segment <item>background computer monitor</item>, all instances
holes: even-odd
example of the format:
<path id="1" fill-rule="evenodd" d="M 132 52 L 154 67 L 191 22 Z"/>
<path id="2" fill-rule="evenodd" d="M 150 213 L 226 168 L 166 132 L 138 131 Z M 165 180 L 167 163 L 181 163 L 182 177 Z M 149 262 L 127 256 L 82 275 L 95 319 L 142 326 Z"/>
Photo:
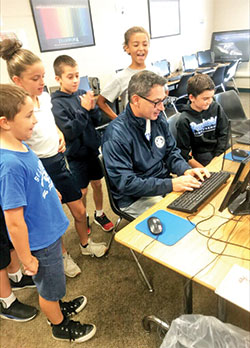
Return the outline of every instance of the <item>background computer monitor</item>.
<path id="1" fill-rule="evenodd" d="M 183 71 L 187 71 L 194 70 L 198 68 L 198 61 L 195 54 L 190 55 L 182 56 L 183 70 Z"/>
<path id="2" fill-rule="evenodd" d="M 221 213 L 227 206 L 229 210 L 233 215 L 246 215 L 250 214 L 250 156 L 249 156 L 241 162 L 239 167 L 229 188 L 219 209 Z"/>
<path id="3" fill-rule="evenodd" d="M 88 76 L 81 76 L 80 78 L 79 89 L 82 89 L 86 91 L 91 90 L 90 84 L 89 83 Z"/>
<path id="4" fill-rule="evenodd" d="M 211 50 L 204 50 L 206 51 L 201 51 L 197 52 L 197 57 L 199 66 L 201 66 L 207 64 L 213 63 L 212 53 Z"/>
<path id="5" fill-rule="evenodd" d="M 250 46 L 250 29 L 244 30 L 238 30 L 230 31 L 216 32 L 212 33 L 211 44 L 211 49 L 214 53 L 214 58 L 215 62 L 230 62 L 236 60 L 241 59 L 241 61 L 245 62 L 249 61 L 250 52 L 249 54 Z"/>
<path id="6" fill-rule="evenodd" d="M 165 59 L 162 59 L 162 60 L 154 62 L 155 63 L 152 63 L 153 66 L 157 68 L 158 71 L 159 69 L 159 74 L 162 76 L 166 77 L 170 75 L 170 66 L 169 62 Z"/>

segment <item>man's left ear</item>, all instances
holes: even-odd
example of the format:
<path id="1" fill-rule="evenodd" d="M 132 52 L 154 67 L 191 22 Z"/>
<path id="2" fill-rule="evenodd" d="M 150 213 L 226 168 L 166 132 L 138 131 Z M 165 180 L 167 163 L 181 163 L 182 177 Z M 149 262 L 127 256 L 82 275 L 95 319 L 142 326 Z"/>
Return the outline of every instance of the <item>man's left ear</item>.
<path id="1" fill-rule="evenodd" d="M 131 98 L 132 104 L 136 105 L 137 107 L 139 102 L 140 97 L 139 96 L 135 94 L 135 96 L 134 94 Z"/>

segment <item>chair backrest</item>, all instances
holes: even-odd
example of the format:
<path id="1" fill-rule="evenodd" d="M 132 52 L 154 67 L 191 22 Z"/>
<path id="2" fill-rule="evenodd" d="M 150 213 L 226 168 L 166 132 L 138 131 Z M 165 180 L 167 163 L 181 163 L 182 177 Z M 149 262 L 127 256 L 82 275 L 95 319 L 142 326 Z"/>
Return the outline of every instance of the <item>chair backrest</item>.
<path id="1" fill-rule="evenodd" d="M 99 155 L 99 159 L 103 172 L 107 189 L 109 200 L 110 205 L 113 212 L 120 217 L 125 219 L 130 222 L 134 220 L 134 218 L 126 213 L 120 210 L 112 194 L 110 181 L 105 165 L 102 155 Z"/>
<path id="2" fill-rule="evenodd" d="M 175 139 L 176 141 L 177 137 L 177 131 L 176 124 L 181 114 L 182 113 L 177 113 L 169 117 L 167 121 L 169 125 L 169 128 L 171 133 Z"/>
<path id="3" fill-rule="evenodd" d="M 212 79 L 214 83 L 216 88 L 222 85 L 224 81 L 225 75 L 226 66 L 219 66 L 215 71 L 211 78 L 212 78 Z"/>
<path id="4" fill-rule="evenodd" d="M 180 81 L 179 81 L 177 89 L 174 91 L 173 95 L 179 98 L 182 97 L 187 96 L 187 83 L 188 79 L 194 75 L 194 73 L 188 73 L 190 74 L 185 74 L 181 76 Z"/>
<path id="5" fill-rule="evenodd" d="M 226 68 L 225 72 L 224 83 L 225 83 L 231 80 L 231 79 L 235 77 L 239 64 L 241 60 L 239 58 L 238 60 L 231 62 Z"/>
<path id="6" fill-rule="evenodd" d="M 221 105 L 229 119 L 232 120 L 246 120 L 247 118 L 238 95 L 234 90 L 228 90 L 228 91 L 216 94 L 215 95 L 214 97 L 217 102 Z"/>

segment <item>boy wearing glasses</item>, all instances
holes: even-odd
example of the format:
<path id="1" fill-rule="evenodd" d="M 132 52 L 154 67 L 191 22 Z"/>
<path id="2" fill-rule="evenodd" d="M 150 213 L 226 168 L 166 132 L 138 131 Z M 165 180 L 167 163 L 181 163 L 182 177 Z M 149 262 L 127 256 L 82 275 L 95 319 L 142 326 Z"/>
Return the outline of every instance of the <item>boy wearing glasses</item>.
<path id="1" fill-rule="evenodd" d="M 169 130 L 169 126 L 163 113 L 164 107 L 166 79 L 152 72 L 145 70 L 134 74 L 129 82 L 128 91 L 129 103 L 119 117 L 112 121 L 106 130 L 103 138 L 102 151 L 105 164 L 111 183 L 113 195 L 119 207 L 133 217 L 137 217 L 171 191 L 190 191 L 201 185 L 197 179 L 203 180 L 203 176 L 209 177 L 209 172 L 204 168 L 198 168 L 192 169 L 182 157 Z M 170 173 L 177 174 L 177 178 L 172 178 Z"/>

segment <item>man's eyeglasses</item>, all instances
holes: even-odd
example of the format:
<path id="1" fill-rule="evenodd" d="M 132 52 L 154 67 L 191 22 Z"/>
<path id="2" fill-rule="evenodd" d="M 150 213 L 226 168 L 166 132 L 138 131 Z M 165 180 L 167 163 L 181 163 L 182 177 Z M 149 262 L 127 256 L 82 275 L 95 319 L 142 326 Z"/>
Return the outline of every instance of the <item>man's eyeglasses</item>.
<path id="1" fill-rule="evenodd" d="M 154 104 L 154 106 L 155 108 L 160 106 L 163 102 L 163 105 L 167 99 L 168 98 L 163 98 L 165 99 L 157 101 L 153 101 L 143 96 L 139 95 L 138 96 L 147 101 L 153 104 Z"/>

